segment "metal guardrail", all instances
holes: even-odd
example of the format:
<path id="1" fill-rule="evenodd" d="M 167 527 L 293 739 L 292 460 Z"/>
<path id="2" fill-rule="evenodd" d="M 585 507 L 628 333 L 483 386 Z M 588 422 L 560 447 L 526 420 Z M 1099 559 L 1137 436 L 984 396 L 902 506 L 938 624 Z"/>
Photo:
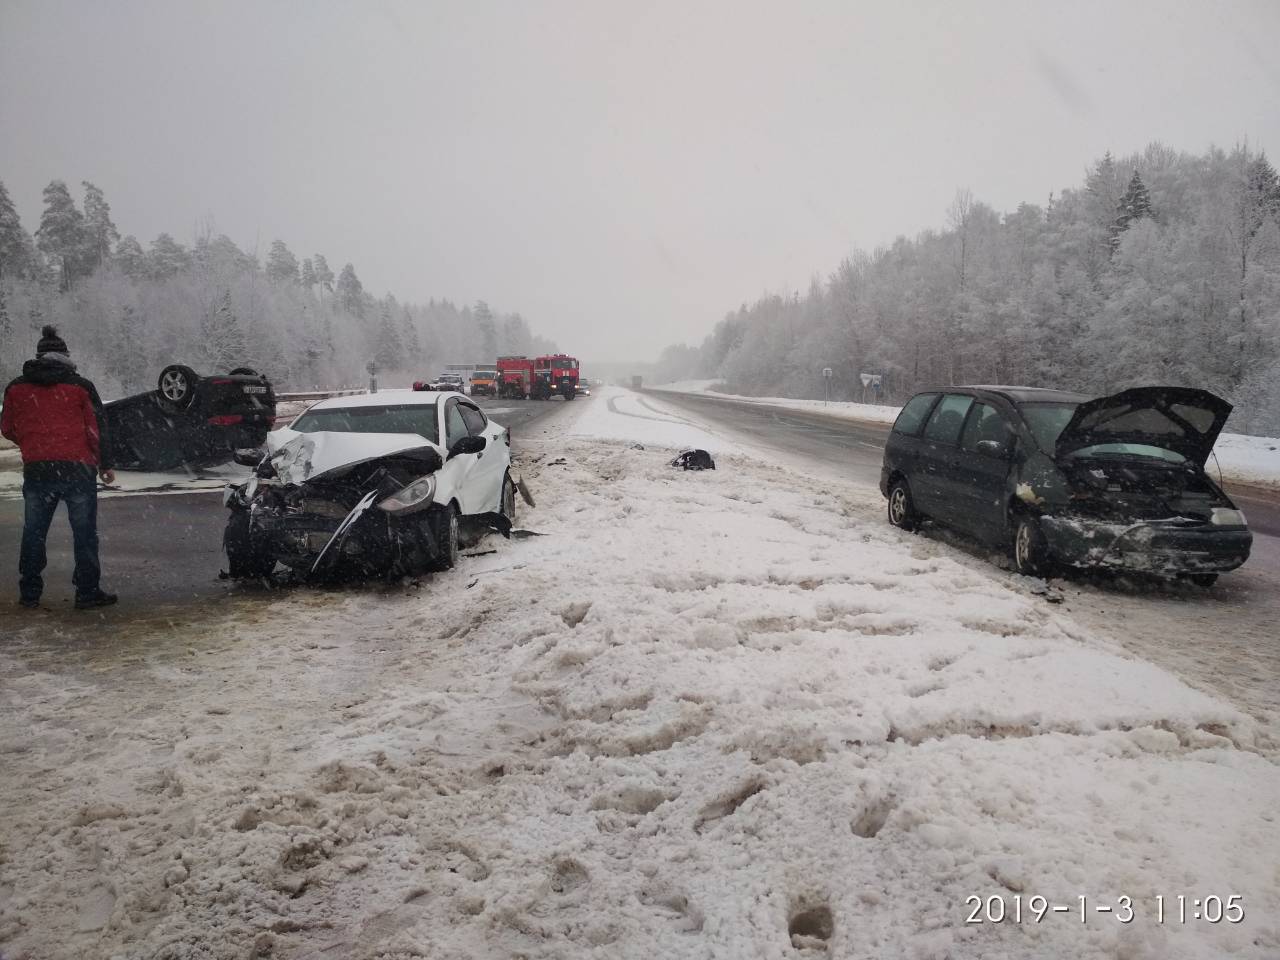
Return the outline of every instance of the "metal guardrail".
<path id="1" fill-rule="evenodd" d="M 276 401 L 297 401 L 326 399 L 332 397 L 365 394 L 369 390 L 361 388 L 362 389 L 346 389 L 340 390 L 275 393 Z"/>

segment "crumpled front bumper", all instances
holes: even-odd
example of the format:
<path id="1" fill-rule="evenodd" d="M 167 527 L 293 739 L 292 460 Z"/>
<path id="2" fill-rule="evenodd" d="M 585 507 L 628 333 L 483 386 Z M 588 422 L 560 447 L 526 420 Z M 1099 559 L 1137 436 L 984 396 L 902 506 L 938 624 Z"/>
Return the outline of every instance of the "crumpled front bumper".
<path id="1" fill-rule="evenodd" d="M 1109 568 L 1165 575 L 1185 573 L 1220 573 L 1238 568 L 1249 558 L 1253 537 L 1246 527 L 1221 527 L 1206 523 L 1187 524 L 1173 520 L 1139 521 L 1124 523 L 1075 517 L 1042 516 L 1040 522 L 1051 556 L 1058 561 L 1074 566 Z"/>

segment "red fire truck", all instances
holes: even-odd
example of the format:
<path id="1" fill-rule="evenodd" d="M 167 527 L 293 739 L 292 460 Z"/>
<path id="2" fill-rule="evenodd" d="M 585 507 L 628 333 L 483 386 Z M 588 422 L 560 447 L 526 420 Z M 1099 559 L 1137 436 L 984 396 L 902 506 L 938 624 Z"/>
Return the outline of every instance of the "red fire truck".
<path id="1" fill-rule="evenodd" d="M 510 399 L 528 399 L 534 380 L 535 360 L 524 356 L 507 356 L 498 358 L 496 365 L 499 397 Z"/>
<path id="2" fill-rule="evenodd" d="M 576 358 L 562 354 L 536 357 L 535 362 L 535 388 L 533 394 L 535 399 L 548 399 L 556 393 L 560 393 L 567 400 L 573 400 L 578 391 L 579 375 L 579 362 Z"/>

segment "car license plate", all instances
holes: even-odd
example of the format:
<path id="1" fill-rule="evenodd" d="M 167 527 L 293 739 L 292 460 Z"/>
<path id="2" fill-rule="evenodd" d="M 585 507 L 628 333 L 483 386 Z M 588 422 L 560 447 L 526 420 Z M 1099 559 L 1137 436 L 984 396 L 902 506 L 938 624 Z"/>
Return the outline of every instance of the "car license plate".
<path id="1" fill-rule="evenodd" d="M 243 386 L 242 389 L 243 393 L 253 395 L 260 394 L 264 394 L 268 391 L 265 386 L 254 385 L 252 386 Z"/>

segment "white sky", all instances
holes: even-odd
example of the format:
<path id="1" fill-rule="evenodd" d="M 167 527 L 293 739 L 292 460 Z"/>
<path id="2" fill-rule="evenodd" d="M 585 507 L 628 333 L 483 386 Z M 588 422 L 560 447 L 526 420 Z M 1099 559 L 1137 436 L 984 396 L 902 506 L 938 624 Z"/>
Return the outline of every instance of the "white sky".
<path id="1" fill-rule="evenodd" d="M 1254 147 L 1280 149 L 1280 2 L 817 3 L 692 2 L 218 3 L 0 0 L 0 173 L 30 231 L 38 225 L 41 189 L 50 179 L 91 180 L 104 189 L 119 228 L 146 242 L 164 230 L 187 242 L 206 219 L 249 250 L 283 238 L 300 258 L 319 250 L 335 269 L 353 261 L 367 289 L 421 302 L 433 296 L 515 310 L 570 352 L 595 360 L 647 360 L 672 340 L 698 341 L 725 312 L 767 290 L 805 289 L 812 274 L 830 272 L 847 252 L 944 224 L 944 211 L 961 185 L 1001 211 L 1079 183 L 1088 164 L 1108 149 L 1123 154 L 1156 140 L 1190 152 L 1247 139 Z"/>

